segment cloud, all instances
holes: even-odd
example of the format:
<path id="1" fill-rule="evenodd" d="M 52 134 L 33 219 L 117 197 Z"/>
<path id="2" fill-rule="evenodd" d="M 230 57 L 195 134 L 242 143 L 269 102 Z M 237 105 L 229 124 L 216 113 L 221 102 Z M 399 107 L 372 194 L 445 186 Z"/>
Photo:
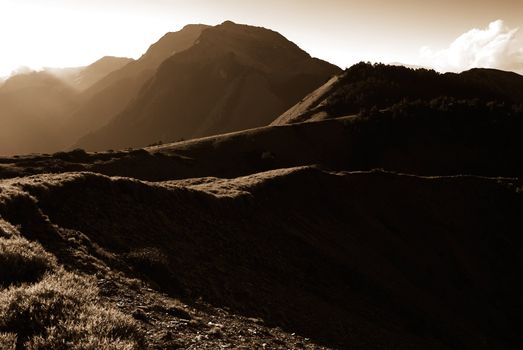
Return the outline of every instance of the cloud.
<path id="1" fill-rule="evenodd" d="M 460 36 L 452 42 L 448 48 L 438 51 L 434 51 L 427 47 L 420 48 L 420 64 L 432 67 L 439 71 L 450 71 L 457 72 L 473 68 L 494 68 L 519 72 L 523 74 L 523 45 L 518 40 L 517 35 L 520 28 L 512 29 L 505 26 L 503 20 L 497 20 L 490 23 L 486 29 L 472 29 Z"/>

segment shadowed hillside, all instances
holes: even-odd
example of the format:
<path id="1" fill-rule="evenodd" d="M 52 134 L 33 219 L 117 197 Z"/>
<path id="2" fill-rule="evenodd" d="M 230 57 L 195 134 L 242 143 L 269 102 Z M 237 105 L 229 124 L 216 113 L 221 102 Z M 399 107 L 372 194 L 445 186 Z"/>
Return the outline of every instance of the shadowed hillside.
<path id="1" fill-rule="evenodd" d="M 99 279 L 106 275 L 103 266 L 110 266 L 113 274 L 120 270 L 123 275 L 114 281 L 139 276 L 174 298 L 180 298 L 190 303 L 198 297 L 235 314 L 259 317 L 268 325 L 275 325 L 336 348 L 372 349 L 399 348 L 407 349 L 498 348 L 522 346 L 517 325 L 521 324 L 521 290 L 517 286 L 523 263 L 517 249 L 521 244 L 519 215 L 523 205 L 515 180 L 468 177 L 424 178 L 379 172 L 333 173 L 310 168 L 296 168 L 269 172 L 230 180 L 207 178 L 157 183 L 145 183 L 123 178 L 110 178 L 88 173 L 74 173 L 12 180 L 1 182 L 0 215 L 14 225 L 20 225 L 21 234 L 37 241 L 61 263 L 78 271 L 101 271 Z M 136 307 L 134 300 L 103 294 L 100 302 L 117 305 L 131 314 Z M 135 318 L 143 329 L 156 329 L 155 312 Z M 230 333 L 229 324 L 222 324 L 220 331 L 227 341 L 238 345 L 238 334 Z M 202 345 L 219 342 L 209 337 L 199 339 Z M 270 332 L 264 336 L 268 344 L 276 345 Z M 137 285 L 131 295 L 146 293 Z M 180 334 L 180 340 L 186 347 L 188 339 Z"/>
<path id="2" fill-rule="evenodd" d="M 90 153 L 80 150 L 46 156 L 31 156 L 15 158 L 0 158 L 0 178 L 29 175 L 39 173 L 88 170 L 109 175 L 133 177 L 153 181 L 207 176 L 234 177 L 272 169 L 316 164 L 329 169 L 348 170 L 368 170 L 378 168 L 405 173 L 429 175 L 471 174 L 483 176 L 521 177 L 523 173 L 523 138 L 523 110 L 501 104 L 497 104 L 440 99 L 425 103 L 420 101 L 400 103 L 385 111 L 321 121 L 267 127 L 147 148 L 146 150 L 131 150 L 115 152 Z"/>
<path id="3" fill-rule="evenodd" d="M 80 140 L 78 146 L 91 150 L 104 150 L 109 148 L 140 147 L 159 141 L 171 141 L 215 134 L 266 125 L 307 93 L 319 86 L 340 70 L 336 66 L 313 58 L 278 33 L 265 29 L 226 22 L 221 25 L 204 30 L 194 46 L 173 56 L 162 64 L 151 81 L 145 85 L 136 99 L 105 127 Z"/>
<path id="4" fill-rule="evenodd" d="M 432 70 L 420 69 L 410 69 L 405 67 L 376 64 L 359 63 L 345 70 L 345 72 L 310 94 L 299 103 L 284 113 L 271 124 L 276 125 L 338 117 L 367 111 L 373 108 L 380 109 L 386 108 L 403 101 L 430 101 L 434 99 L 445 97 L 461 100 L 476 100 L 484 102 L 494 101 L 510 104 L 523 104 L 523 76 L 514 73 L 490 69 L 474 69 L 459 74 L 451 73 L 440 74 Z"/>

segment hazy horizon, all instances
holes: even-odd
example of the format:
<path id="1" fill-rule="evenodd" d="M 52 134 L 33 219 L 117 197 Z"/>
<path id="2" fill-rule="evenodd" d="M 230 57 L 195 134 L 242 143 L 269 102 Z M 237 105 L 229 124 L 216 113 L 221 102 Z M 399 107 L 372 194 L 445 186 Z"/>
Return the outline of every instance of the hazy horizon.
<path id="1" fill-rule="evenodd" d="M 70 67 L 85 66 L 105 56 L 138 58 L 165 33 L 180 30 L 185 24 L 200 23 L 215 25 L 227 20 L 245 24 L 262 26 L 277 31 L 315 57 L 321 58 L 344 68 L 360 61 L 407 64 L 424 66 L 441 71 L 459 71 L 475 67 L 495 68 L 523 73 L 523 43 L 518 29 L 523 26 L 523 19 L 516 14 L 523 12 L 523 3 L 515 4 L 511 1 L 501 1 L 494 4 L 486 1 L 434 2 L 407 0 L 392 2 L 378 1 L 344 1 L 332 0 L 316 2 L 285 1 L 245 2 L 229 0 L 216 4 L 209 0 L 185 2 L 160 0 L 154 1 L 83 1 L 68 2 L 63 0 L 27 1 L 0 0 L 0 13 L 5 14 L 0 26 L 0 32 L 10 34 L 1 36 L 0 77 L 5 77 L 23 67 L 38 70 L 44 67 Z"/>

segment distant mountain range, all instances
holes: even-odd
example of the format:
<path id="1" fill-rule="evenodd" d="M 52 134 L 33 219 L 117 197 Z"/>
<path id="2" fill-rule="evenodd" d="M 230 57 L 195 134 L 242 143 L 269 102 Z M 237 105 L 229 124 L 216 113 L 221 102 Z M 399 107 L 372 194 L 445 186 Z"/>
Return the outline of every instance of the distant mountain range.
<path id="1" fill-rule="evenodd" d="M 7 80 L 0 88 L 0 154 L 12 154 L 55 151 L 63 146 L 61 136 L 57 126 L 64 122 L 64 118 L 80 104 L 80 98 L 74 89 L 56 77 L 46 72 L 34 72 L 15 76 Z"/>
<path id="2" fill-rule="evenodd" d="M 20 138 L 24 142 L 9 142 L 10 148 L 0 148 L 0 153 L 50 152 L 71 147 L 83 147 L 90 150 L 142 146 L 160 141 L 165 142 L 267 125 L 306 94 L 341 71 L 338 67 L 312 57 L 279 34 L 267 29 L 226 22 L 219 26 L 189 25 L 177 32 L 168 33 L 149 48 L 143 56 L 135 61 L 123 58 L 105 57 L 87 67 L 56 69 L 48 69 L 43 72 L 56 78 L 55 84 L 74 95 L 74 105 L 66 104 L 63 108 L 54 110 L 49 118 L 48 133 L 42 132 L 41 126 L 32 130 L 30 122 L 24 125 L 31 138 Z M 40 106 L 33 105 L 25 118 L 42 115 Z M 14 120 L 13 111 L 0 107 L 0 114 Z M 43 144 L 33 144 L 31 139 L 38 139 L 39 134 Z M 4 85 L 13 85 L 12 80 Z M 24 79 L 34 76 L 26 74 Z"/>
<path id="3" fill-rule="evenodd" d="M 218 26 L 188 25 L 179 31 L 166 34 L 137 60 L 112 57 L 105 57 L 86 67 L 47 70 L 36 73 L 26 73 L 10 78 L 0 86 L 0 116 L 3 122 L 3 137 L 0 147 L 0 154 L 50 152 L 78 147 L 96 151 L 170 142 L 265 126 L 318 120 L 356 114 L 374 109 L 386 109 L 404 100 L 429 100 L 440 97 L 521 103 L 523 99 L 523 77 L 515 73 L 488 69 L 475 69 L 459 74 L 449 73 L 441 74 L 431 70 L 361 63 L 342 71 L 338 67 L 312 57 L 278 33 L 264 28 L 237 24 L 228 21 Z"/>
<path id="4" fill-rule="evenodd" d="M 167 142 L 239 130 L 266 125 L 295 103 L 308 92 L 324 83 L 329 78 L 341 70 L 337 67 L 317 59 L 311 58 L 308 54 L 276 32 L 261 28 L 226 22 L 218 26 L 205 29 L 193 45 L 185 51 L 174 55 L 162 63 L 150 81 L 145 84 L 136 98 L 105 127 L 81 139 L 76 146 L 92 150 L 143 146 L 160 141 Z"/>
<path id="5" fill-rule="evenodd" d="M 133 61 L 132 59 L 119 57 L 106 56 L 89 65 L 84 67 L 64 68 L 46 68 L 43 70 L 55 76 L 70 86 L 79 91 L 84 91 L 112 72 L 121 68 L 127 64 Z"/>

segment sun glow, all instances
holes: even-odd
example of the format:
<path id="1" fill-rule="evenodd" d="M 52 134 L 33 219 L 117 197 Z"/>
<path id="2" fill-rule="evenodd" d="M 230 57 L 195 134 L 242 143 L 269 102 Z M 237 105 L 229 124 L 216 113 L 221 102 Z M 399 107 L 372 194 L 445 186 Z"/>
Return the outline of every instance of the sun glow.
<path id="1" fill-rule="evenodd" d="M 59 6 L 51 6 L 43 0 L 41 4 L 34 2 L 10 1 L 0 0 L 0 77 L 8 75 L 22 67 L 26 67 L 37 70 L 46 67 L 80 66 L 89 64 L 106 55 L 137 58 L 154 42 L 167 31 L 179 29 L 182 25 L 172 21 L 168 23 L 143 17 L 136 13 L 103 11 L 97 11 L 87 8 L 72 9 Z"/>
<path id="2" fill-rule="evenodd" d="M 445 48 L 459 36 L 475 28 L 480 28 L 497 19 L 502 19 L 507 29 L 523 28 L 520 14 L 523 9 L 523 1 L 501 0 L 495 2 L 484 0 L 450 0 L 430 1 L 408 0 L 324 0 L 320 1 L 286 0 L 245 1 L 241 0 L 0 0 L 0 78 L 23 66 L 30 68 L 80 66 L 87 65 L 107 55 L 137 58 L 151 45 L 167 32 L 181 29 L 185 24 L 200 23 L 215 25 L 226 20 L 269 28 L 277 31 L 312 55 L 338 65 L 343 68 L 359 61 L 394 62 L 438 66 L 430 58 L 436 53 L 453 53 Z M 518 65 L 502 66 L 523 73 L 519 57 L 523 51 L 520 43 L 512 43 L 510 55 L 516 58 Z M 471 13 L 470 3 L 482 11 Z M 432 51 L 421 49 L 428 46 Z"/>

